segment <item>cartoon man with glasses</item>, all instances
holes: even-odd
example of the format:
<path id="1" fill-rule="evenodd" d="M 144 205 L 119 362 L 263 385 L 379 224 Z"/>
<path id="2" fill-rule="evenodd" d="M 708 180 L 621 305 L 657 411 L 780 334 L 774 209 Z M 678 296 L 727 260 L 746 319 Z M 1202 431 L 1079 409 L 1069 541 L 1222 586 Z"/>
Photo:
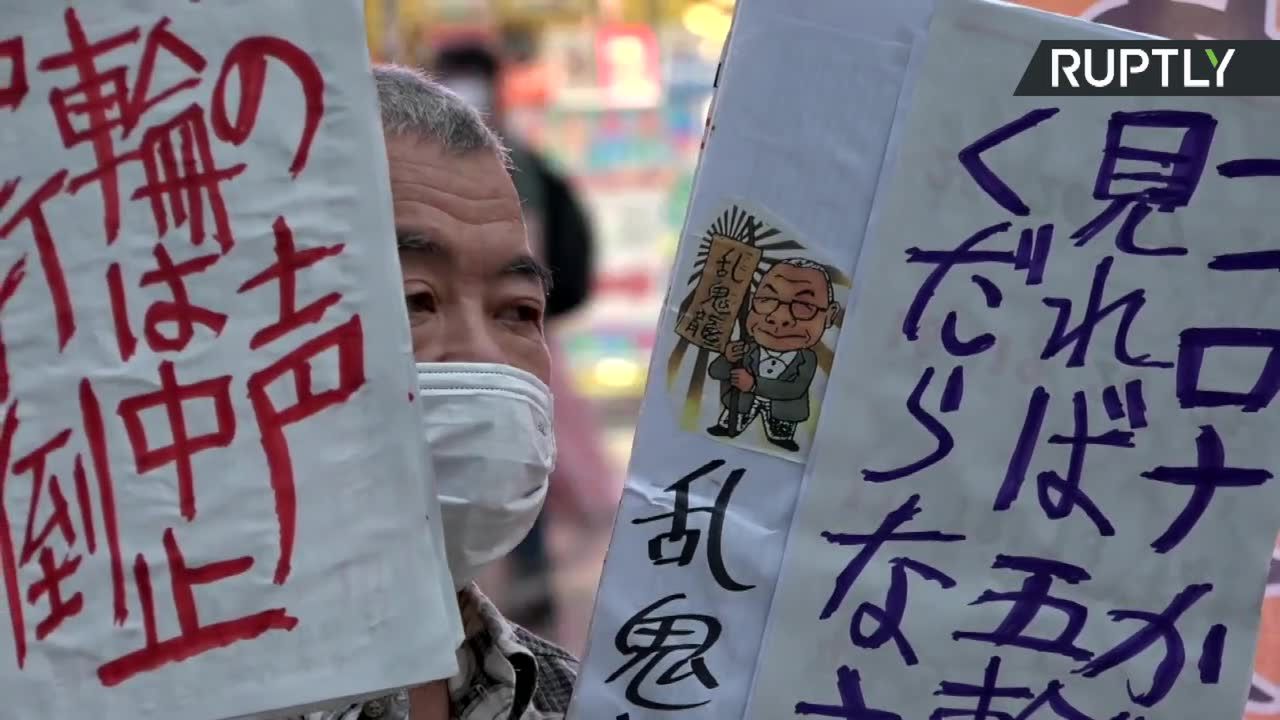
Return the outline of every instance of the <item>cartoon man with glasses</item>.
<path id="1" fill-rule="evenodd" d="M 724 409 L 717 424 L 707 430 L 715 437 L 735 438 L 746 430 L 757 416 L 761 418 L 767 440 L 775 446 L 793 452 L 799 449 L 795 440 L 796 426 L 810 417 L 809 388 L 818 369 L 817 353 L 812 349 L 834 323 L 839 311 L 830 275 L 822 265 L 806 259 L 794 258 L 777 262 L 762 278 L 748 309 L 745 326 L 747 337 L 730 343 L 723 354 L 712 362 L 708 370 L 710 377 L 721 381 L 721 401 Z"/>

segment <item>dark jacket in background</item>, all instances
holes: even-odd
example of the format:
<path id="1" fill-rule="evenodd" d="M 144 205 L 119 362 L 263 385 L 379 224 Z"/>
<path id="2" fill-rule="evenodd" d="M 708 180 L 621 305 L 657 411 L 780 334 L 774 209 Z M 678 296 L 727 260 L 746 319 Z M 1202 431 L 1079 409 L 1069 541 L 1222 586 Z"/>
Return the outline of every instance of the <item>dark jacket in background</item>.
<path id="1" fill-rule="evenodd" d="M 580 307 L 590 294 L 594 258 L 591 225 L 569 182 L 551 167 L 548 162 L 522 145 L 512 142 L 513 179 L 523 203 L 540 217 L 543 228 L 544 260 L 551 271 L 553 282 L 547 305 L 548 318 L 563 316 Z"/>

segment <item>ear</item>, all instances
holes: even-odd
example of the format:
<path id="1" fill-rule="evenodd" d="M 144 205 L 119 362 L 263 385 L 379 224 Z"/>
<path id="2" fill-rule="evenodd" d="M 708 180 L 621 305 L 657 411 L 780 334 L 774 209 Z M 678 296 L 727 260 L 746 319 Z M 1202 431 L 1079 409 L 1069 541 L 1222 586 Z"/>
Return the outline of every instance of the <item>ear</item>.
<path id="1" fill-rule="evenodd" d="M 836 323 L 837 319 L 842 317 L 843 313 L 843 308 L 837 303 L 832 303 L 828 309 L 825 327 L 830 328 Z"/>

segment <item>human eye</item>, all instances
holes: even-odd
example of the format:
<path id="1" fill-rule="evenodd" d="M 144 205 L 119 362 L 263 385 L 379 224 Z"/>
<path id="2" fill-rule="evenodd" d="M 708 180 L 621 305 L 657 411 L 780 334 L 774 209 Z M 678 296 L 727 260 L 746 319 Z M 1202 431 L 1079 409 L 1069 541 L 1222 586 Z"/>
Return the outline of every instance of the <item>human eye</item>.
<path id="1" fill-rule="evenodd" d="M 499 312 L 499 318 L 507 322 L 540 326 L 543 319 L 543 308 L 538 304 L 526 301 L 509 304 Z"/>
<path id="2" fill-rule="evenodd" d="M 438 305 L 437 298 L 434 292 L 426 288 L 417 288 L 413 289 L 406 289 L 405 296 L 405 301 L 411 324 L 415 325 L 423 322 L 438 311 Z"/>

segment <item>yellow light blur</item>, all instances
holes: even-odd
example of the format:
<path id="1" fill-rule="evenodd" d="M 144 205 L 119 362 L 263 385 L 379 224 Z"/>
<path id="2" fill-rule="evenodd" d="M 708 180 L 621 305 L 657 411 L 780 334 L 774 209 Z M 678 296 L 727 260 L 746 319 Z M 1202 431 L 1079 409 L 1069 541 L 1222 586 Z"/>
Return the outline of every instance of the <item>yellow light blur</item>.
<path id="1" fill-rule="evenodd" d="M 732 10 L 707 2 L 697 2 L 687 7 L 683 14 L 682 19 L 685 29 L 692 34 L 704 40 L 712 42 L 723 42 L 729 32 L 732 22 Z"/>
<path id="2" fill-rule="evenodd" d="M 427 3 L 423 0 L 399 0 L 398 7 L 400 18 L 404 21 L 406 25 L 417 25 L 426 21 L 429 16 L 429 9 Z"/>
<path id="3" fill-rule="evenodd" d="M 599 387 L 613 389 L 627 389 L 635 386 L 641 380 L 641 368 L 636 362 L 623 358 L 613 357 L 599 359 L 595 364 L 593 370 L 593 379 Z"/>
<path id="4" fill-rule="evenodd" d="M 646 58 L 645 47 L 639 38 L 629 35 L 620 35 L 611 37 L 607 45 L 607 52 L 612 63 L 624 67 L 628 71 L 632 71 L 637 68 L 644 69 Z"/>

